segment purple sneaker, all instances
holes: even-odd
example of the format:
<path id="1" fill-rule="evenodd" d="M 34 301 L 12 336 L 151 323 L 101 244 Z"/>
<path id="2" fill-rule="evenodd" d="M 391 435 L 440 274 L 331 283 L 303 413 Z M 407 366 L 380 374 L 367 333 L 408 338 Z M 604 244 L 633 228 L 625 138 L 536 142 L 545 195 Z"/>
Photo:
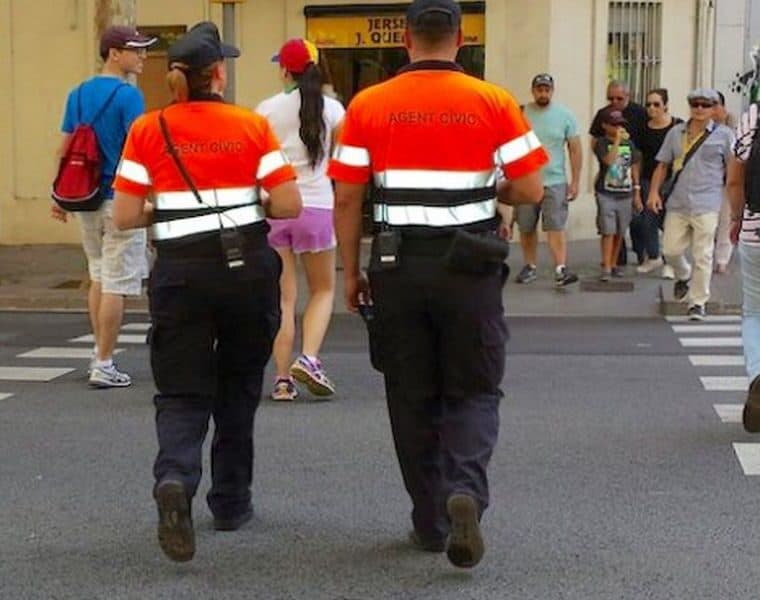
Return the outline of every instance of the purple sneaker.
<path id="1" fill-rule="evenodd" d="M 290 374 L 299 382 L 305 384 L 311 393 L 316 396 L 329 396 L 335 393 L 334 385 L 325 374 L 319 359 L 311 360 L 302 354 L 290 367 Z"/>
<path id="2" fill-rule="evenodd" d="M 291 377 L 278 377 L 275 381 L 271 395 L 272 400 L 277 401 L 291 401 L 295 400 L 298 394 L 294 381 Z"/>

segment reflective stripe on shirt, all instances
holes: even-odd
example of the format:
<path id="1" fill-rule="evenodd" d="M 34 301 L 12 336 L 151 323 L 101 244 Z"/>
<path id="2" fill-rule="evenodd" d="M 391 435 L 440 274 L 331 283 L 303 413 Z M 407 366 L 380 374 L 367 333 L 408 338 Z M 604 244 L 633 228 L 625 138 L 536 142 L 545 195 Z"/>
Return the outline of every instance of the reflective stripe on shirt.
<path id="1" fill-rule="evenodd" d="M 154 239 L 158 241 L 172 240 L 197 234 L 218 231 L 221 226 L 225 229 L 242 226 L 264 221 L 265 215 L 263 207 L 259 205 L 251 205 L 231 209 L 218 213 L 214 212 L 210 214 L 154 223 L 152 227 Z"/>
<path id="2" fill-rule="evenodd" d="M 265 178 L 280 168 L 289 164 L 289 162 L 285 154 L 280 150 L 275 150 L 263 155 L 260 160 L 256 176 L 259 181 Z"/>
<path id="3" fill-rule="evenodd" d="M 226 188 L 199 190 L 202 201 L 212 207 L 232 207 L 256 203 L 258 199 L 255 187 L 240 187 L 238 188 Z M 192 210 L 204 206 L 198 202 L 193 192 L 189 191 L 177 191 L 173 192 L 162 192 L 157 194 L 155 208 L 159 210 Z"/>
<path id="4" fill-rule="evenodd" d="M 436 189 L 447 190 L 466 190 L 490 187 L 496 184 L 496 171 L 492 169 L 481 171 L 454 171 L 432 170 L 412 170 L 391 169 L 373 174 L 376 186 L 383 188 L 417 189 L 432 190 Z"/>
<path id="5" fill-rule="evenodd" d="M 541 147 L 541 143 L 535 133 L 532 130 L 519 137 L 504 144 L 497 149 L 494 155 L 494 162 L 499 166 L 505 166 L 526 156 L 535 150 Z"/>
<path id="6" fill-rule="evenodd" d="M 337 144 L 333 153 L 333 159 L 348 166 L 355 167 L 370 167 L 370 156 L 368 150 L 365 148 L 341 144 Z"/>
<path id="7" fill-rule="evenodd" d="M 151 180 L 147 169 L 141 164 L 131 160 L 126 159 L 122 159 L 119 164 L 117 171 L 118 175 L 136 183 L 143 185 L 151 185 Z"/>
<path id="8" fill-rule="evenodd" d="M 376 222 L 383 223 L 393 226 L 411 226 L 452 227 L 463 226 L 493 219 L 496 214 L 496 198 L 484 201 L 456 206 L 391 205 L 380 203 L 374 203 L 374 217 Z"/>

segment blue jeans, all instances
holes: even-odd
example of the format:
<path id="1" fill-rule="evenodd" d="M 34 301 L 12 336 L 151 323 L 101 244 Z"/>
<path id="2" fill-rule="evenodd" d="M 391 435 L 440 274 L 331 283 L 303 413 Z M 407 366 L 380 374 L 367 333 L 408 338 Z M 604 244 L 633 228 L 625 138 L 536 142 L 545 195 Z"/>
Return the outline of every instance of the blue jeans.
<path id="1" fill-rule="evenodd" d="M 760 247 L 740 242 L 739 247 L 741 262 L 742 285 L 743 291 L 743 311 L 742 332 L 746 367 L 750 382 L 760 374 Z"/>

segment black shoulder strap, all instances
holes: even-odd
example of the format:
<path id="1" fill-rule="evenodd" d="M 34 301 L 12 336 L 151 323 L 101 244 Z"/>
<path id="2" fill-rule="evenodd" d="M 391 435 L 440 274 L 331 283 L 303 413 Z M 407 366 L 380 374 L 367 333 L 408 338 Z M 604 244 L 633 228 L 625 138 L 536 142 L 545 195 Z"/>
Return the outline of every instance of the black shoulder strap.
<path id="1" fill-rule="evenodd" d="M 158 116 L 160 128 L 166 145 L 166 151 L 170 154 L 185 182 L 194 195 L 199 204 L 205 204 L 202 199 L 197 188 L 191 178 L 179 156 L 170 137 L 167 124 L 163 115 L 163 111 L 162 109 Z"/>
<path id="2" fill-rule="evenodd" d="M 111 103 L 120 89 L 129 84 L 122 83 L 114 88 L 104 103 L 95 115 L 88 124 L 92 127 L 105 111 Z M 81 103 L 80 105 L 80 120 L 81 118 Z M 81 88 L 80 91 L 81 94 Z"/>

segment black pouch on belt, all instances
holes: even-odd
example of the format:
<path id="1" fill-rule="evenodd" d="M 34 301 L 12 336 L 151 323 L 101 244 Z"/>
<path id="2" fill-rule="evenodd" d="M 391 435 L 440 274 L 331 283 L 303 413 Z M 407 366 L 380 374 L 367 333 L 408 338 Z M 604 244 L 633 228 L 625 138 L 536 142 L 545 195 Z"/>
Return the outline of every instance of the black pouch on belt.
<path id="1" fill-rule="evenodd" d="M 504 263 L 509 253 L 509 244 L 495 236 L 474 234 L 459 229 L 453 236 L 448 250 L 444 256 L 444 260 L 447 268 L 453 271 L 481 275 L 496 271 Z"/>
<path id="2" fill-rule="evenodd" d="M 380 327 L 373 305 L 359 304 L 359 313 L 367 328 L 369 341 L 369 354 L 372 367 L 379 372 L 383 372 L 382 349 L 382 344 Z"/>

